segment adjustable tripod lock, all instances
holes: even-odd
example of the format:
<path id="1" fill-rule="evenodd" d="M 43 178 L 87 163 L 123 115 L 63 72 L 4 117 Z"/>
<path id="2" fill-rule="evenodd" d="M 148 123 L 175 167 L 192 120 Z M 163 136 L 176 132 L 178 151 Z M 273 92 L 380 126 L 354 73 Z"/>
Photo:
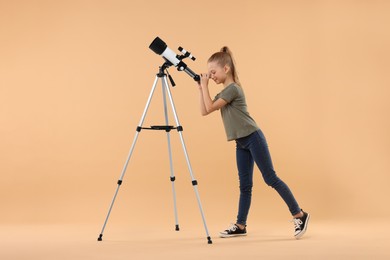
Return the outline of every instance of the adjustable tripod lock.
<path id="1" fill-rule="evenodd" d="M 164 76 L 168 75 L 168 77 L 172 87 L 175 87 L 176 85 L 171 75 L 169 74 L 168 69 L 172 64 L 171 62 L 167 61 L 160 67 L 159 68 L 159 73 L 156 75 L 160 78 L 164 77 Z M 167 74 L 166 75 L 164 71 L 166 71 Z"/>

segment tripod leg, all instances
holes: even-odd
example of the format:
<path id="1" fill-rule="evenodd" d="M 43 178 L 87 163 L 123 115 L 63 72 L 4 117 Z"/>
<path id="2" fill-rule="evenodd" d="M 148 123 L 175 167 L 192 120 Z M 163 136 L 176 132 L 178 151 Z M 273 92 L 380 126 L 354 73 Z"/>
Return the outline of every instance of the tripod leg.
<path id="1" fill-rule="evenodd" d="M 129 152 L 125 163 L 122 170 L 121 175 L 117 183 L 117 187 L 109 208 L 108 213 L 105 220 L 100 234 L 97 240 L 102 241 L 103 234 L 106 226 L 113 207 L 115 201 L 120 187 L 122 183 L 127 167 L 133 152 L 136 143 L 138 138 L 139 133 L 143 124 L 147 112 L 157 84 L 158 76 L 156 76 L 154 83 L 147 102 L 142 116 L 138 126 L 136 130 L 136 132 L 131 148 Z"/>
<path id="2" fill-rule="evenodd" d="M 178 215 L 177 211 L 176 194 L 175 189 L 175 185 L 174 183 L 176 178 L 175 177 L 173 167 L 172 157 L 171 146 L 170 135 L 170 131 L 166 131 L 167 136 L 168 148 L 169 159 L 170 167 L 170 178 L 172 186 L 173 200 L 174 206 L 175 226 L 175 231 L 179 231 Z M 169 125 L 168 114 L 166 100 L 166 95 L 164 86 L 164 82 L 162 86 L 163 100 L 164 108 L 165 122 L 167 126 Z"/>
<path id="3" fill-rule="evenodd" d="M 173 100 L 168 84 L 167 80 L 165 75 L 165 77 L 163 77 L 163 86 L 165 86 L 166 91 L 168 95 L 171 105 L 177 127 L 185 156 L 187 164 L 190 174 L 192 182 L 196 196 L 198 204 L 203 222 L 207 237 L 208 243 L 208 244 L 212 244 L 212 241 L 210 236 L 208 230 L 203 210 L 198 190 L 197 185 L 198 185 L 197 181 L 194 176 L 189 158 L 187 151 L 182 133 L 183 129 L 179 122 L 175 107 Z"/>

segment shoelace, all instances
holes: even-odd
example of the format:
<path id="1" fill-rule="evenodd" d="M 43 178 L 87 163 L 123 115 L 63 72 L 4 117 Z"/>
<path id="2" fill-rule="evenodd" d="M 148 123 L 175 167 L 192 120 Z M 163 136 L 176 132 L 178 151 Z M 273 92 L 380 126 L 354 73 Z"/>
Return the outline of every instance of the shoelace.
<path id="1" fill-rule="evenodd" d="M 295 218 L 291 221 L 294 223 L 295 227 L 295 229 L 300 229 L 302 224 L 303 224 L 302 220 L 298 218 Z"/>
<path id="2" fill-rule="evenodd" d="M 232 222 L 227 230 L 228 231 L 232 231 L 233 232 L 237 230 L 237 226 L 234 224 Z"/>

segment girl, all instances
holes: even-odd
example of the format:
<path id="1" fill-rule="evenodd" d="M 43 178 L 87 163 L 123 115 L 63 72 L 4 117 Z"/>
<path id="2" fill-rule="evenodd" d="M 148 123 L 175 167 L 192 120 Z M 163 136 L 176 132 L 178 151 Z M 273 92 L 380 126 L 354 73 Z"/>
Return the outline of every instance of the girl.
<path id="1" fill-rule="evenodd" d="M 276 175 L 273 166 L 265 137 L 253 118 L 249 115 L 243 90 L 239 81 L 234 61 L 231 52 L 228 47 L 223 47 L 220 52 L 214 53 L 208 60 L 208 73 L 202 73 L 200 81 L 198 85 L 200 92 L 200 109 L 203 116 L 207 115 L 217 110 L 221 110 L 221 114 L 225 129 L 228 141 L 235 140 L 236 144 L 236 156 L 240 188 L 240 194 L 237 221 L 227 229 L 220 233 L 221 237 L 245 236 L 247 232 L 246 229 L 246 222 L 251 202 L 251 198 L 253 182 L 253 168 L 255 163 L 261 172 L 265 183 L 275 189 L 286 203 L 293 217 L 293 221 L 295 225 L 295 238 L 301 238 L 306 231 L 310 215 L 302 210 L 299 206 L 288 186 Z M 223 84 L 224 88 L 212 101 L 208 87 L 209 79 L 213 79 L 216 84 Z"/>

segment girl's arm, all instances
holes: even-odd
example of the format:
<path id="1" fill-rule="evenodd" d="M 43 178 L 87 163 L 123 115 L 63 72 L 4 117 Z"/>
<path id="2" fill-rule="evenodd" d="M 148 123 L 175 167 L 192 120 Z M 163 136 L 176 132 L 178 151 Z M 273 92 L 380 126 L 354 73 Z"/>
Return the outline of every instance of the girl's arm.
<path id="1" fill-rule="evenodd" d="M 204 103 L 202 89 L 200 85 L 199 84 L 200 96 L 200 111 L 202 116 L 203 116 L 207 115 L 207 111 Z"/>
<path id="2" fill-rule="evenodd" d="M 200 82 L 198 82 L 198 86 L 200 91 L 200 108 L 202 116 L 205 116 L 217 110 L 218 110 L 227 104 L 225 100 L 220 98 L 213 102 L 213 100 L 211 99 L 208 87 L 209 76 L 206 74 L 200 74 L 201 78 Z"/>
<path id="3" fill-rule="evenodd" d="M 202 110 L 202 115 L 204 116 L 209 114 L 217 110 L 218 110 L 227 104 L 227 103 L 224 99 L 220 98 L 213 102 L 210 96 L 208 86 L 206 85 L 201 85 L 202 89 L 201 98 L 203 102 L 204 106 L 204 110 Z"/>

